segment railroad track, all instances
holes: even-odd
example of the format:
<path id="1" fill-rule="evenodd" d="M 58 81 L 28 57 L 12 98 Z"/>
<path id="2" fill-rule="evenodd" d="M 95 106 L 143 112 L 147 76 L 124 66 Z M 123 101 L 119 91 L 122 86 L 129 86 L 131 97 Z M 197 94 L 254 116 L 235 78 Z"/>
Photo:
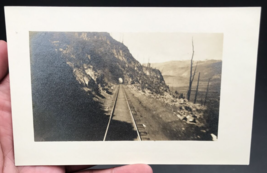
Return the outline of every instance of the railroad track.
<path id="1" fill-rule="evenodd" d="M 113 116 L 116 104 L 119 91 L 120 87 L 121 86 L 118 86 L 115 94 L 115 97 L 114 97 L 112 102 L 113 104 L 109 118 L 108 124 L 106 129 L 103 141 L 107 140 L 106 139 L 110 124 L 111 120 Z"/>
<path id="2" fill-rule="evenodd" d="M 113 124 L 112 126 L 113 121 L 116 122 L 116 121 L 127 122 L 128 124 L 132 124 L 133 128 L 136 132 L 135 137 L 136 135 L 136 140 L 140 141 L 145 140 L 149 140 L 149 137 L 147 137 L 147 133 L 144 126 L 141 121 L 141 117 L 138 115 L 133 106 L 130 100 L 129 100 L 124 88 L 121 84 L 117 88 L 116 92 L 113 99 L 113 105 L 111 110 L 109 119 L 107 127 L 105 133 L 103 141 L 110 140 L 115 140 L 117 139 L 112 139 L 112 133 L 116 133 L 116 130 L 110 130 L 115 128 Z M 124 135 L 122 140 L 127 140 L 127 133 L 124 132 L 127 131 L 124 127 L 116 127 L 118 135 L 119 134 L 121 130 L 122 131 Z M 130 141 L 130 136 L 134 134 L 129 134 L 129 139 Z M 117 138 L 118 141 L 121 138 Z M 119 129 L 120 131 L 117 130 Z"/>
<path id="3" fill-rule="evenodd" d="M 135 123 L 137 127 L 140 137 L 142 141 L 150 140 L 149 136 L 146 130 L 146 126 L 142 123 L 142 120 L 140 115 L 135 108 L 132 103 L 126 91 L 125 90 L 124 86 L 123 88 L 124 92 L 127 99 L 127 101 L 129 105 L 129 110 L 130 108 L 134 121 L 135 119 Z"/>

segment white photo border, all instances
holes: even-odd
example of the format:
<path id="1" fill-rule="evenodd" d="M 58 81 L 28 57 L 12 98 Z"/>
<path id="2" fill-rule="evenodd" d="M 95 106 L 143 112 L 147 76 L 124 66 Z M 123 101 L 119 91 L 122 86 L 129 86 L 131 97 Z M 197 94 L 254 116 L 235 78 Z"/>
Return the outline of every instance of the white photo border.
<path id="1" fill-rule="evenodd" d="M 6 25 L 8 45 L 9 66 L 11 86 L 12 114 L 15 154 L 15 165 L 79 165 L 112 164 L 131 164 L 136 163 L 159 164 L 198 164 L 249 165 L 254 99 L 260 17 L 261 7 L 227 8 L 157 8 L 81 7 L 5 7 Z M 124 141 L 104 142 L 100 141 L 68 142 L 34 142 L 33 120 L 31 90 L 29 36 L 29 31 L 86 32 L 173 32 L 196 33 L 224 33 L 222 66 L 221 93 L 219 120 L 218 141 L 213 141 Z"/>

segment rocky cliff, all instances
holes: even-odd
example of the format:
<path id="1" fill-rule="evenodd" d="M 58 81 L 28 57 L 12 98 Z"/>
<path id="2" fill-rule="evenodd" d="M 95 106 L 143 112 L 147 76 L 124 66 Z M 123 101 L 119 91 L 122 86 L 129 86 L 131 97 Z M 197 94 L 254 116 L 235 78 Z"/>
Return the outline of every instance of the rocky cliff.
<path id="1" fill-rule="evenodd" d="M 55 61 L 64 61 L 72 68 L 73 74 L 81 86 L 86 87 L 89 92 L 96 92 L 100 89 L 104 90 L 114 84 L 119 84 L 119 78 L 121 78 L 124 84 L 134 84 L 143 89 L 148 89 L 158 94 L 162 94 L 169 91 L 168 87 L 165 83 L 160 71 L 148 67 L 144 67 L 133 57 L 128 49 L 124 44 L 117 41 L 112 38 L 109 33 L 91 32 L 86 33 L 58 32 L 59 33 L 51 32 L 31 32 L 30 37 L 33 43 L 41 43 L 43 47 L 43 51 L 48 55 L 52 54 L 57 55 L 57 58 L 51 59 L 52 63 L 57 63 Z M 45 57 L 37 57 L 40 58 L 47 58 Z"/>

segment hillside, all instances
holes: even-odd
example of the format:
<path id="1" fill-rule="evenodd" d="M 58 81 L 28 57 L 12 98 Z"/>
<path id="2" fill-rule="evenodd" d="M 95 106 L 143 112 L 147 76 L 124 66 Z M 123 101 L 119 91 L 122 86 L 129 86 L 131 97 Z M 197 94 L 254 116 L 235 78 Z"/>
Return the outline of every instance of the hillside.
<path id="1" fill-rule="evenodd" d="M 73 74 L 80 85 L 87 87 L 88 90 L 92 92 L 109 87 L 113 84 L 118 84 L 120 78 L 122 78 L 124 84 L 136 84 L 143 88 L 148 88 L 153 92 L 161 94 L 168 90 L 163 78 L 159 71 L 150 69 L 151 74 L 148 74 L 142 66 L 131 54 L 127 47 L 123 44 L 113 39 L 109 33 L 60 33 L 38 32 L 31 32 L 32 45 L 41 43 L 43 48 L 47 54 L 54 54 L 50 57 L 52 66 L 53 61 L 64 61 L 72 68 Z M 39 59 L 45 57 L 38 57 L 39 61 L 43 61 Z M 35 65 L 34 60 L 32 60 L 32 64 Z M 161 87 L 161 91 L 157 89 Z"/>
<path id="2" fill-rule="evenodd" d="M 162 74 L 167 85 L 171 87 L 177 87 L 188 86 L 190 69 L 190 61 L 188 60 L 186 61 L 175 61 L 160 63 L 155 63 L 151 64 L 152 67 L 157 69 L 161 71 Z M 219 80 L 220 82 L 221 75 L 222 61 L 220 60 L 207 60 L 205 61 L 199 61 L 197 66 L 196 75 L 194 81 L 198 80 L 197 79 L 197 76 L 200 71 L 201 76 L 200 80 L 204 82 L 208 80 L 211 76 L 213 81 Z M 194 62 L 194 64 L 193 68 L 195 68 L 196 62 Z M 194 82 L 193 85 L 195 85 Z"/>

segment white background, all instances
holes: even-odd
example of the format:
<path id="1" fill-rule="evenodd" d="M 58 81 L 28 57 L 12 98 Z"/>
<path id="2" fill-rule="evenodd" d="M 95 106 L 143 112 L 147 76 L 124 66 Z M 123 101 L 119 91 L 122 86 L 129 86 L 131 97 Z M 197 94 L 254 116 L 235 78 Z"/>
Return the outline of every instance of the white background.
<path id="1" fill-rule="evenodd" d="M 51 165 L 96 164 L 124 164 L 137 163 L 160 164 L 249 164 L 254 97 L 260 14 L 260 8 L 85 8 L 77 7 L 73 8 L 45 7 L 5 7 L 6 19 L 11 90 L 12 110 L 14 134 L 15 157 L 16 165 Z M 217 141 L 157 141 L 129 142 L 34 142 L 31 90 L 29 44 L 29 31 L 78 31 L 91 32 L 95 31 L 122 32 L 170 32 L 203 33 L 224 33 L 222 75 L 219 132 Z"/>

